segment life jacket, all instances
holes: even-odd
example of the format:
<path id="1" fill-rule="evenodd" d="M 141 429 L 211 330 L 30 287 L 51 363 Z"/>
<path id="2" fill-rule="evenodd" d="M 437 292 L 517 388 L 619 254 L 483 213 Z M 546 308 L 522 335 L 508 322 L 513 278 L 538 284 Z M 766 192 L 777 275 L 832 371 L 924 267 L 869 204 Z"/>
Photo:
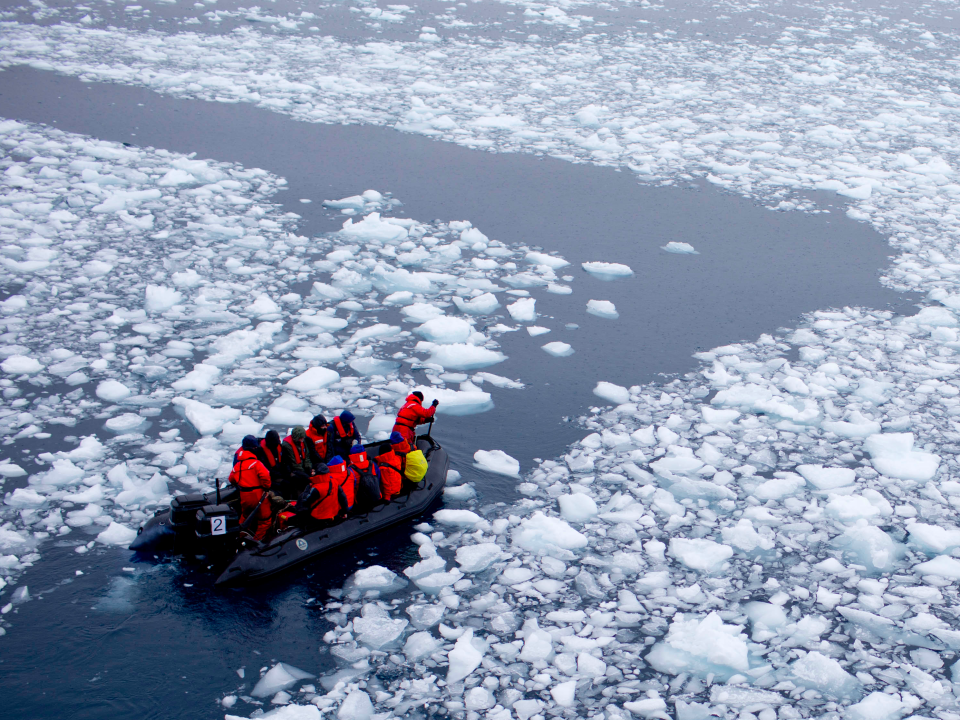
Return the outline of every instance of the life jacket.
<path id="1" fill-rule="evenodd" d="M 356 470 L 348 466 L 346 460 L 339 464 L 328 466 L 329 470 L 328 475 L 320 477 L 330 477 L 337 487 L 337 492 L 339 500 L 339 506 L 341 511 L 345 512 L 351 509 L 354 505 L 356 497 L 356 488 L 358 480 L 358 476 Z"/>
<path id="2" fill-rule="evenodd" d="M 295 460 L 298 465 L 302 463 L 305 456 L 306 449 L 304 445 L 298 443 L 290 436 L 286 436 L 283 441 L 289 444 L 293 451 Z"/>
<path id="3" fill-rule="evenodd" d="M 349 423 L 347 428 L 345 428 L 339 415 L 333 419 L 333 424 L 336 432 L 339 439 L 343 440 L 352 437 L 354 433 L 354 428 L 353 423 Z"/>
<path id="4" fill-rule="evenodd" d="M 253 452 L 241 449 L 236 455 L 236 462 L 228 480 L 239 489 L 240 495 L 241 514 L 240 523 L 244 523 L 252 513 L 256 512 L 256 519 L 250 528 L 257 540 L 261 540 L 268 530 L 271 516 L 271 506 L 264 496 L 271 487 L 270 473 Z"/>
<path id="5" fill-rule="evenodd" d="M 311 423 L 306 429 L 306 434 L 307 438 L 313 445 L 318 461 L 322 462 L 326 460 L 327 438 L 326 428 L 322 434 L 317 431 Z"/>
<path id="6" fill-rule="evenodd" d="M 412 394 L 407 397 L 404 405 L 398 412 L 393 430 L 400 433 L 408 442 L 412 442 L 415 438 L 417 426 L 433 417 L 436 409 L 432 406 L 428 409 L 424 408 L 420 399 Z"/>
<path id="7" fill-rule="evenodd" d="M 318 520 L 331 520 L 341 513 L 340 486 L 342 479 L 337 477 L 332 473 L 318 475 L 311 478 L 310 484 L 298 500 L 298 506 L 302 503 L 312 505 L 310 512 L 311 517 Z"/>
<path id="8" fill-rule="evenodd" d="M 391 450 L 377 457 L 375 462 L 379 470 L 382 500 L 389 501 L 401 492 L 405 463 L 405 456 L 397 454 L 392 448 Z"/>
<path id="9" fill-rule="evenodd" d="M 274 454 L 266 443 L 266 438 L 259 441 L 267 462 L 265 463 L 270 470 L 276 467 L 280 464 L 282 455 L 282 446 L 278 444 L 276 448 L 276 454 Z"/>
<path id="10" fill-rule="evenodd" d="M 356 510 L 365 511 L 382 502 L 382 498 L 377 465 L 369 461 L 366 452 L 350 455 L 350 470 L 354 471 L 357 476 L 356 499 Z"/>

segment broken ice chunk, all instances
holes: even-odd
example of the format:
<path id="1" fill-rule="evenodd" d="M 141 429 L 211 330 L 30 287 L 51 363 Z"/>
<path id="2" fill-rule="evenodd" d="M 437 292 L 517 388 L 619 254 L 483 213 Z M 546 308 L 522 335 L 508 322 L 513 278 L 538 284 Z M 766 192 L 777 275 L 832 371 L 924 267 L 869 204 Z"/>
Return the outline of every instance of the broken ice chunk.
<path id="1" fill-rule="evenodd" d="M 575 352 L 569 344 L 559 341 L 552 342 L 542 346 L 542 349 L 549 354 L 555 357 L 567 357 L 571 355 Z"/>
<path id="2" fill-rule="evenodd" d="M 552 549 L 557 548 L 565 550 L 571 550 L 583 548 L 589 543 L 586 536 L 575 530 L 563 520 L 545 515 L 538 510 L 531 517 L 523 519 L 514 535 L 514 542 L 521 547 L 529 551 L 540 554 L 549 554 Z"/>
<path id="3" fill-rule="evenodd" d="M 602 399 L 606 400 L 611 403 L 618 405 L 629 402 L 630 394 L 627 388 L 604 381 L 599 381 L 593 391 L 593 393 Z"/>
<path id="4" fill-rule="evenodd" d="M 590 299 L 587 304 L 587 313 L 606 319 L 616 319 L 620 317 L 613 302 L 602 300 Z"/>
<path id="5" fill-rule="evenodd" d="M 859 698 L 862 692 L 862 687 L 859 681 L 847 672 L 843 668 L 837 661 L 814 650 L 796 661 L 790 669 L 796 684 L 813 689 L 837 698 L 846 698 L 855 699 Z"/>
<path id="6" fill-rule="evenodd" d="M 865 439 L 863 445 L 865 451 L 871 455 L 872 462 L 877 471 L 889 477 L 905 480 L 927 481 L 935 476 L 940 464 L 940 455 L 912 450 L 915 442 L 913 433 L 878 433 Z"/>
<path id="7" fill-rule="evenodd" d="M 749 654 L 746 639 L 739 626 L 724 624 L 717 613 L 713 612 L 701 620 L 694 618 L 686 619 L 681 612 L 676 615 L 664 640 L 656 644 L 645 659 L 656 670 L 675 675 L 686 672 L 701 677 L 712 675 L 724 681 L 735 674 L 747 672 L 750 668 Z"/>
<path id="8" fill-rule="evenodd" d="M 671 538 L 669 545 L 669 554 L 691 569 L 709 573 L 716 573 L 722 568 L 726 561 L 732 557 L 733 551 L 730 546 L 699 538 L 688 539 L 684 538 Z"/>
<path id="9" fill-rule="evenodd" d="M 599 262 L 584 262 L 581 267 L 592 275 L 602 280 L 612 280 L 632 276 L 633 272 L 629 266 L 617 263 Z"/>
<path id="10" fill-rule="evenodd" d="M 513 477 L 519 477 L 520 466 L 519 461 L 508 455 L 501 450 L 494 450 L 490 451 L 482 450 L 477 450 L 474 455 L 475 465 L 481 469 L 491 472 L 505 475 Z"/>
<path id="11" fill-rule="evenodd" d="M 661 247 L 661 249 L 669 253 L 682 254 L 699 254 L 692 245 L 684 242 L 672 241 Z"/>
<path id="12" fill-rule="evenodd" d="M 462 571 L 475 573 L 483 571 L 498 561 L 504 556 L 503 552 L 496 543 L 482 543 L 478 544 L 459 547 L 456 553 L 456 559 Z"/>

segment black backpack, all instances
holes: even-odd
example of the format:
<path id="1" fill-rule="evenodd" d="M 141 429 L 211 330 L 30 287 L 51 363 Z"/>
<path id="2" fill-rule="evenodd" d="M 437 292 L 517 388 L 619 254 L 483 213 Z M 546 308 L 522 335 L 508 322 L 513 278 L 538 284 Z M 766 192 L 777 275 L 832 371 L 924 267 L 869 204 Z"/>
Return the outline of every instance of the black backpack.
<path id="1" fill-rule="evenodd" d="M 361 512 L 365 512 L 382 502 L 379 478 L 374 470 L 375 466 L 371 461 L 367 469 L 361 469 L 352 465 L 358 476 L 358 480 L 356 489 L 354 510 Z"/>

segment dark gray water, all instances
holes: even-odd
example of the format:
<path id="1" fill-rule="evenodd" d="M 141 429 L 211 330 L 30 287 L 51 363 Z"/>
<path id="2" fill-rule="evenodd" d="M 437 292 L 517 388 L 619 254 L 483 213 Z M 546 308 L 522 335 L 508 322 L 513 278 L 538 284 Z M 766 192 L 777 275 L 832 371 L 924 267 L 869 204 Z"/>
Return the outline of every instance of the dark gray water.
<path id="1" fill-rule="evenodd" d="M 495 367 L 496 372 L 530 383 L 526 391 L 494 390 L 497 421 L 530 423 L 526 408 L 538 407 L 536 442 L 502 435 L 499 425 L 478 431 L 492 416 L 444 419 L 449 431 L 469 448 L 500 447 L 529 467 L 530 458 L 555 456 L 582 432 L 560 421 L 596 402 L 591 392 L 598 379 L 629 386 L 695 368 L 694 352 L 794 326 L 802 313 L 831 306 L 891 307 L 910 315 L 910 298 L 882 287 L 877 279 L 891 251 L 882 237 L 866 225 L 845 217 L 842 205 L 822 214 L 775 212 L 707 185 L 686 188 L 642 186 L 631 173 L 529 155 L 503 155 L 468 149 L 381 127 L 307 124 L 249 105 L 175 99 L 138 88 L 92 83 L 25 67 L 0 72 L 0 116 L 53 124 L 63 130 L 264 168 L 288 180 L 288 189 L 276 199 L 303 217 L 299 232 L 310 236 L 340 228 L 344 217 L 324 210 L 319 201 L 354 195 L 368 188 L 391 192 L 404 203 L 398 214 L 422 220 L 469 220 L 490 237 L 508 243 L 522 242 L 564 255 L 575 278 L 573 295 L 538 294 L 537 310 L 551 333 L 531 339 L 524 331 L 500 336 L 508 361 Z M 600 281 L 580 269 L 581 261 L 623 262 L 635 270 L 635 277 L 613 282 Z M 613 322 L 586 314 L 588 299 L 611 300 L 621 317 Z M 565 340 L 577 351 L 569 358 L 552 358 L 539 350 L 543 342 Z M 670 254 L 659 249 L 669 241 L 689 242 L 702 254 L 695 256 Z M 565 330 L 567 322 L 579 324 L 578 330 Z"/>
<path id="2" fill-rule="evenodd" d="M 579 414 L 596 401 L 590 391 L 599 378 L 627 386 L 694 368 L 691 353 L 794 325 L 802 312 L 834 306 L 907 307 L 911 300 L 881 287 L 877 280 L 890 252 L 882 236 L 844 216 L 841 207 L 819 215 L 774 212 L 710 187 L 645 188 L 629 173 L 525 155 L 498 155 L 452 146 L 380 127 L 307 125 L 251 106 L 179 100 L 134 88 L 91 84 L 39 71 L 13 67 L 0 74 L 0 116 L 52 124 L 64 130 L 265 168 L 289 180 L 282 202 L 303 217 L 300 233 L 313 235 L 338 228 L 343 218 L 323 210 L 319 200 L 353 195 L 370 187 L 391 192 L 404 202 L 400 215 L 421 219 L 469 219 L 491 238 L 540 246 L 570 259 L 574 295 L 537 294 L 540 323 L 553 331 L 534 340 L 521 332 L 499 337 L 509 360 L 492 369 L 530 384 L 524 391 L 494 391 L 496 410 L 483 415 L 443 419 L 441 439 L 486 501 L 508 498 L 513 481 L 472 473 L 468 458 L 477 447 L 502 448 L 529 468 L 532 456 L 554 457 L 584 431 L 561 418 Z M 249 678 L 276 659 L 315 671 L 331 664 L 317 650 L 325 625 L 307 601 L 340 584 L 359 562 L 376 562 L 398 570 L 410 563 L 409 527 L 398 529 L 365 548 L 354 548 L 267 587 L 213 593 L 208 575 L 181 563 L 131 566 L 121 552 L 80 558 L 71 547 L 47 549 L 42 563 L 22 579 L 37 600 L 19 607 L 2 656 L 4 705 L 11 717 L 217 717 L 223 712 L 212 699 L 240 684 L 236 669 L 245 665 Z M 631 279 L 604 283 L 579 270 L 579 263 L 591 260 L 622 262 L 636 270 Z M 621 312 L 617 322 L 586 315 L 585 304 L 590 298 L 612 300 Z M 564 359 L 549 358 L 539 347 L 550 339 L 570 342 L 577 354 Z M 702 253 L 696 256 L 671 255 L 658 249 L 668 241 L 689 242 Z"/>

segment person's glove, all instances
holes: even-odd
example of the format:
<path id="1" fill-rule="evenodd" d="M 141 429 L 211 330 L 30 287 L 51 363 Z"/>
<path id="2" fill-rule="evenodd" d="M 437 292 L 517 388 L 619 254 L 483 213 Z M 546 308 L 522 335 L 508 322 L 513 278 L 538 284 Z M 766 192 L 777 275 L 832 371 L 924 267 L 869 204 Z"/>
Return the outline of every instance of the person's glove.
<path id="1" fill-rule="evenodd" d="M 434 407 L 436 407 L 439 405 L 439 401 L 438 399 L 434 399 L 432 403 L 433 408 Z"/>

